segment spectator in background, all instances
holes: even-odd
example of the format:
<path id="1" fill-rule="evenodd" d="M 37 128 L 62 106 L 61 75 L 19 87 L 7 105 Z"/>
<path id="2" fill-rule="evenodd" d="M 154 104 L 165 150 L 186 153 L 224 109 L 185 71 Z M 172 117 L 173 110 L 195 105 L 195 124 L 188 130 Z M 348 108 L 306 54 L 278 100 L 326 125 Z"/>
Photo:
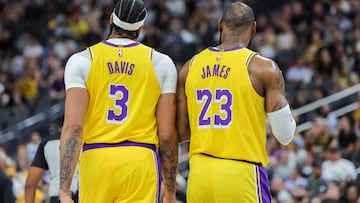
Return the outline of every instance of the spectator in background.
<path id="1" fill-rule="evenodd" d="M 29 109 L 31 113 L 34 113 L 35 108 L 37 107 L 37 103 L 39 96 L 39 89 L 42 84 L 43 84 L 43 80 L 40 72 L 39 65 L 37 59 L 33 58 L 29 59 L 26 63 L 26 68 L 19 79 L 17 79 L 14 86 L 14 90 L 13 94 L 16 105 L 21 106 L 26 105 Z"/>
<path id="2" fill-rule="evenodd" d="M 335 135 L 335 141 L 341 149 L 342 155 L 343 158 L 350 159 L 351 155 L 353 154 L 356 142 L 357 136 L 353 130 L 353 126 L 349 117 L 345 116 L 342 116 L 339 120 L 339 125 L 337 131 Z"/>
<path id="3" fill-rule="evenodd" d="M 294 191 L 292 192 L 292 196 L 295 202 L 296 203 L 308 203 L 308 196 L 307 192 L 305 188 L 301 186 L 297 186 L 299 187 L 296 187 Z"/>
<path id="4" fill-rule="evenodd" d="M 345 189 L 343 193 L 342 192 L 341 203 L 358 203 L 359 197 L 359 189 L 355 183 L 353 182 L 349 182 L 345 187 Z"/>
<path id="5" fill-rule="evenodd" d="M 354 164 L 350 161 L 341 157 L 341 149 L 337 146 L 331 146 L 327 151 L 326 159 L 322 164 L 322 176 L 326 181 L 334 183 L 340 183 L 344 182 L 346 183 L 350 181 L 355 180 L 357 176 Z"/>
<path id="6" fill-rule="evenodd" d="M 327 191 L 321 196 L 322 198 L 322 202 L 329 203 L 340 203 L 341 193 L 339 185 L 335 184 L 336 183 L 331 183 L 329 186 Z"/>
<path id="7" fill-rule="evenodd" d="M 271 179 L 270 192 L 271 192 L 272 200 L 275 200 L 279 202 L 280 203 L 282 203 L 288 200 L 291 200 L 292 198 L 291 194 L 288 191 L 284 186 L 284 182 L 282 178 L 280 177 L 276 177 L 276 176 Z"/>
<path id="8" fill-rule="evenodd" d="M 295 190 L 296 188 L 301 187 L 306 188 L 308 184 L 308 180 L 307 179 L 303 177 L 301 172 L 300 167 L 296 167 L 291 171 L 291 174 L 290 178 L 285 180 L 284 183 L 284 187 L 292 194 Z"/>
<path id="9" fill-rule="evenodd" d="M 54 104 L 64 99 L 65 97 L 65 93 L 64 74 L 64 69 L 62 68 L 57 68 L 54 72 L 49 78 L 48 80 L 49 90 L 49 96 L 52 101 Z"/>
<path id="10" fill-rule="evenodd" d="M 36 132 L 32 132 L 30 136 L 30 141 L 31 142 L 27 143 L 27 156 L 29 161 L 32 161 L 34 158 L 38 147 L 41 141 L 41 137 L 39 133 L 39 132 L 34 131 Z"/>
<path id="11" fill-rule="evenodd" d="M 312 166 L 312 171 L 307 188 L 308 195 L 310 199 L 311 199 L 321 194 L 323 194 L 327 191 L 328 185 L 326 181 L 322 178 L 322 164 L 321 160 L 315 160 Z"/>
<path id="12" fill-rule="evenodd" d="M 296 161 L 293 156 L 292 158 L 288 150 L 285 150 L 280 156 L 280 160 L 274 166 L 274 176 L 276 176 L 280 177 L 284 180 L 288 179 L 291 177 L 291 173 L 292 171 L 296 166 Z"/>
<path id="13" fill-rule="evenodd" d="M 286 73 L 286 74 L 285 78 L 288 83 L 295 87 L 299 87 L 301 85 L 307 84 L 310 82 L 312 75 L 312 71 L 308 66 L 303 55 L 299 55 L 301 56 L 298 56 L 295 63 L 290 65 Z"/>
<path id="14" fill-rule="evenodd" d="M 350 160 L 354 163 L 355 167 L 355 168 L 359 168 L 360 166 L 360 138 L 358 137 L 357 136 L 356 141 L 353 153 L 352 154 Z"/>
<path id="15" fill-rule="evenodd" d="M 290 150 L 289 155 L 290 160 L 294 160 L 292 161 L 296 164 L 294 165 L 304 165 L 308 155 L 308 151 L 304 148 L 305 146 L 305 142 L 301 135 L 297 135 L 299 136 L 295 137 L 291 146 L 292 146 Z"/>
<path id="16" fill-rule="evenodd" d="M 6 154 L 1 148 L 0 155 L 0 202 L 5 203 L 15 203 L 16 198 L 13 192 L 13 184 L 12 179 L 5 173 L 7 162 L 6 164 L 8 158 L 6 155 Z"/>
<path id="17" fill-rule="evenodd" d="M 320 107 L 317 117 L 313 120 L 318 123 L 323 123 L 329 127 L 329 133 L 333 136 L 335 136 L 338 131 L 339 120 L 338 119 L 335 115 L 331 114 L 331 112 L 332 110 L 330 105 L 329 104 L 325 104 Z"/>

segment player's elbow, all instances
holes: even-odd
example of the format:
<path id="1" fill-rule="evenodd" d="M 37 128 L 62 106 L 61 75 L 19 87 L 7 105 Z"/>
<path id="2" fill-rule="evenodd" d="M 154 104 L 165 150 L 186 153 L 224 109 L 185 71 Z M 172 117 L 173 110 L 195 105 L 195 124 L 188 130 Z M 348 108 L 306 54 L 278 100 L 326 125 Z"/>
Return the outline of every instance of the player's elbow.
<path id="1" fill-rule="evenodd" d="M 275 112 L 269 113 L 268 112 L 268 116 L 272 131 L 273 134 L 276 138 L 281 144 L 286 145 L 290 143 L 294 137 L 296 127 L 296 123 L 291 114 L 291 112 L 289 107 L 288 105 L 285 107 Z"/>
<path id="2" fill-rule="evenodd" d="M 37 187 L 37 184 L 26 182 L 25 185 L 25 191 L 35 191 Z"/>
<path id="3" fill-rule="evenodd" d="M 165 132 L 158 132 L 159 141 L 160 145 L 166 145 L 174 143 L 177 143 L 178 142 L 178 138 L 177 133 L 175 129 L 171 129 L 173 130 L 169 130 Z"/>
<path id="4" fill-rule="evenodd" d="M 282 128 L 274 129 L 273 130 L 273 134 L 279 142 L 283 145 L 287 145 L 293 140 L 295 132 L 295 127 L 296 129 L 295 121 L 294 124 L 290 124 L 289 126 L 283 126 Z"/>
<path id="5" fill-rule="evenodd" d="M 292 133 L 291 133 L 287 135 L 282 137 L 282 139 L 279 139 L 278 137 L 278 141 L 283 145 L 287 145 L 293 140 L 294 136 L 294 132 Z"/>

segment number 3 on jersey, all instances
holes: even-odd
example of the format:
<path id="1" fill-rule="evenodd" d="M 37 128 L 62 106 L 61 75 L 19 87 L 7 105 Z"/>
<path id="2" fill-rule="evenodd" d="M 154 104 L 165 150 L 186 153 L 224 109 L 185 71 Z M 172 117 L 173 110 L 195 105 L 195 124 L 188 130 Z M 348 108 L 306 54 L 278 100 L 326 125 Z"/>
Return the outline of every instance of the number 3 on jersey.
<path id="1" fill-rule="evenodd" d="M 212 127 L 217 128 L 226 128 L 230 126 L 232 122 L 232 105 L 233 101 L 231 92 L 227 89 L 216 89 L 215 92 L 212 92 L 208 89 L 200 89 L 196 91 L 197 103 L 202 105 L 202 107 L 198 118 L 198 122 L 199 128 L 208 128 Z M 219 110 L 213 108 L 212 105 L 216 105 L 214 104 L 219 104 Z M 209 111 L 210 109 L 214 109 L 210 112 Z"/>
<path id="2" fill-rule="evenodd" d="M 109 109 L 107 115 L 107 121 L 108 123 L 112 123 L 119 124 L 125 121 L 128 116 L 128 111 L 129 91 L 124 85 L 112 84 L 110 86 L 109 97 L 114 99 L 114 107 L 113 109 Z"/>

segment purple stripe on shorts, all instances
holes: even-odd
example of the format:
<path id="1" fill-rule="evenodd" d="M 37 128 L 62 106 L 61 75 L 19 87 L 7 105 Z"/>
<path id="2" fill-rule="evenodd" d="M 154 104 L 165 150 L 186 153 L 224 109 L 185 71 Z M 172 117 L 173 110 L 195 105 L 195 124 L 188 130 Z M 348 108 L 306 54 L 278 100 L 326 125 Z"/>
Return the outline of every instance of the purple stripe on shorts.
<path id="1" fill-rule="evenodd" d="M 158 178 L 158 182 L 157 195 L 158 197 L 157 202 L 160 203 L 160 194 L 161 190 L 162 178 L 161 163 L 160 157 L 158 153 L 156 152 L 155 152 L 157 160 Z"/>
<path id="2" fill-rule="evenodd" d="M 258 168 L 259 168 L 260 176 L 260 186 L 259 190 L 261 190 L 262 197 L 259 198 L 262 198 L 262 203 L 271 203 L 271 196 L 269 186 L 268 177 L 267 172 L 265 168 L 259 165 Z"/>
<path id="3" fill-rule="evenodd" d="M 240 45 L 238 46 L 237 46 L 230 48 L 222 50 L 224 51 L 224 52 L 236 50 L 241 49 L 244 47 Z M 219 52 L 221 50 L 219 48 L 215 47 L 208 47 L 208 49 L 215 52 Z"/>
<path id="4" fill-rule="evenodd" d="M 136 146 L 148 148 L 154 151 L 156 151 L 155 146 L 154 144 L 139 143 L 128 141 L 123 141 L 125 142 L 109 144 L 105 143 L 87 144 L 85 143 L 83 147 L 83 152 L 87 150 L 95 149 L 100 148 L 118 147 L 127 146 Z"/>

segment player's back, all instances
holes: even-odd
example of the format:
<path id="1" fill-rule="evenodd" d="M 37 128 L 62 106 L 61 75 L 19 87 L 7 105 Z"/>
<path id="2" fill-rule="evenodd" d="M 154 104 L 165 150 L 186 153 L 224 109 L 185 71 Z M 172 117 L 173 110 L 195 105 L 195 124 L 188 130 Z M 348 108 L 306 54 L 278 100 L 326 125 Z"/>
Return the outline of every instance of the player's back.
<path id="1" fill-rule="evenodd" d="M 213 46 L 195 56 L 190 64 L 185 89 L 188 101 L 188 108 L 191 132 L 190 149 L 190 156 L 194 154 L 201 153 L 221 158 L 242 160 L 260 163 L 266 167 L 268 160 L 265 146 L 266 142 L 266 120 L 264 106 L 264 98 L 259 95 L 253 87 L 248 72 L 248 65 L 252 58 L 256 53 L 246 48 L 238 47 L 221 51 Z"/>
<path id="2" fill-rule="evenodd" d="M 84 143 L 119 143 L 125 141 L 139 142 L 153 144 L 157 144 L 156 133 L 156 126 L 155 109 L 160 93 L 160 87 L 158 83 L 152 62 L 152 49 L 138 42 L 134 42 L 126 46 L 112 44 L 106 41 L 97 44 L 87 49 L 90 59 L 91 64 L 88 78 L 86 84 L 90 97 L 85 121 L 84 134 Z"/>

